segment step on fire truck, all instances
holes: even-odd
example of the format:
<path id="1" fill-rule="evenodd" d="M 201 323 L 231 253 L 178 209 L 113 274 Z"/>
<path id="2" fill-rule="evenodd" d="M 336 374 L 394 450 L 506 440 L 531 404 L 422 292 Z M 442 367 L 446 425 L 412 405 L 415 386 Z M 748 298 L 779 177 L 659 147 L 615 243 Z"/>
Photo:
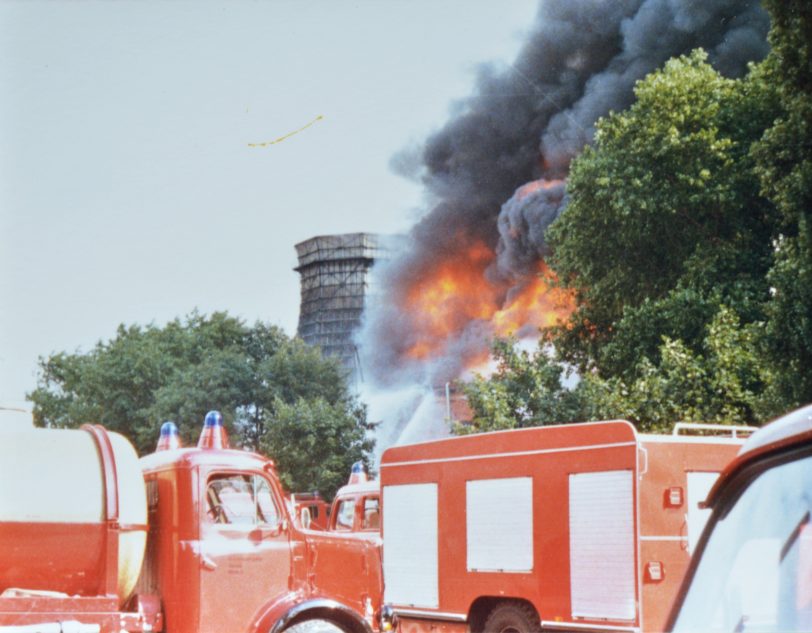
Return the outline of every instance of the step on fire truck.
<path id="1" fill-rule="evenodd" d="M 671 436 L 641 435 L 626 421 L 610 421 L 486 433 L 390 448 L 382 455 L 381 468 L 383 558 L 386 605 L 398 616 L 401 633 L 471 631 L 526 633 L 552 631 L 650 632 L 662 629 L 671 602 L 685 572 L 706 517 L 698 506 L 725 465 L 734 458 L 742 443 L 734 431 L 726 437 L 690 434 L 683 424 Z"/>
<path id="2" fill-rule="evenodd" d="M 380 549 L 366 540 L 301 529 L 292 520 L 273 462 L 257 454 L 230 449 L 219 412 L 209 413 L 197 448 L 179 448 L 174 424 L 164 425 L 158 451 L 139 460 L 126 438 L 94 425 L 78 430 L 32 429 L 0 434 L 0 633 L 106 633 L 164 631 L 168 633 L 278 633 L 307 620 L 327 621 L 347 633 L 368 633 L 379 628 L 376 620 L 381 594 Z"/>

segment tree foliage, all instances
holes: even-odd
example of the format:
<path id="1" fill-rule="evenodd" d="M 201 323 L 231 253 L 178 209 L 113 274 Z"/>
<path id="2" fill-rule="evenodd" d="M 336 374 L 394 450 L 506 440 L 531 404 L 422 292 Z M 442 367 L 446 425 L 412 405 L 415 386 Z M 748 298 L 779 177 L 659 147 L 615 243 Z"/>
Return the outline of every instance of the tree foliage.
<path id="1" fill-rule="evenodd" d="M 543 341 L 534 352 L 522 351 L 512 339 L 499 339 L 494 342 L 493 354 L 497 361 L 497 369 L 491 377 L 477 376 L 463 387 L 474 415 L 471 421 L 454 429 L 459 434 L 592 420 L 624 418 L 635 422 L 640 430 L 668 432 L 677 421 L 731 424 L 758 424 L 776 410 L 775 377 L 769 365 L 764 362 L 764 322 L 755 322 L 743 326 L 734 312 L 723 305 L 704 329 L 699 351 L 692 351 L 682 340 L 662 337 L 655 361 L 642 355 L 628 380 L 618 376 L 603 378 L 594 370 L 580 377 L 568 376 L 564 365 L 551 357 L 551 350 Z"/>
<path id="2" fill-rule="evenodd" d="M 663 430 L 678 420 L 757 423 L 812 398 L 812 82 L 812 4 L 801 0 L 764 0 L 773 20 L 770 55 L 740 80 L 724 79 L 706 64 L 702 51 L 672 61 L 637 84 L 635 104 L 598 122 L 595 144 L 573 162 L 568 182 L 569 206 L 546 234 L 553 253 L 551 263 L 562 284 L 575 291 L 576 308 L 568 324 L 545 331 L 556 357 L 520 356 L 521 362 L 505 362 L 491 379 L 477 379 L 469 389 L 478 428 L 505 428 L 549 421 L 536 413 L 539 404 L 573 403 L 583 419 L 626 417 L 643 429 Z M 575 366 L 582 380 L 571 390 L 538 377 L 555 376 L 566 366 Z M 559 422 L 569 416 L 558 410 Z"/>
<path id="3" fill-rule="evenodd" d="M 489 377 L 475 376 L 473 380 L 461 385 L 474 414 L 472 422 L 456 426 L 455 433 L 483 432 L 577 421 L 583 419 L 584 411 L 580 393 L 567 389 L 563 380 L 566 376 L 563 366 L 552 361 L 543 343 L 532 352 L 520 349 L 514 339 L 495 339 L 492 348 L 492 354 L 497 364 L 496 371 Z"/>
<path id="4" fill-rule="evenodd" d="M 707 326 L 700 350 L 696 352 L 687 347 L 683 341 L 664 337 L 659 348 L 659 357 L 656 363 L 643 356 L 639 361 L 631 381 L 616 377 L 602 379 L 594 374 L 588 375 L 579 387 L 582 394 L 588 397 L 593 418 L 623 418 L 635 421 L 642 431 L 669 431 L 675 422 L 707 422 L 733 424 L 758 424 L 774 411 L 775 404 L 771 398 L 774 378 L 770 369 L 763 361 L 763 323 L 751 323 L 743 327 L 734 312 L 723 306 Z"/>
<path id="5" fill-rule="evenodd" d="M 689 55 L 668 61 L 664 68 L 648 76 L 635 87 L 636 101 L 626 112 L 613 114 L 598 123 L 595 144 L 574 161 L 568 182 L 571 203 L 546 234 L 554 253 L 551 264 L 564 284 L 576 290 L 578 307 L 567 325 L 553 333 L 558 354 L 584 371 L 596 369 L 601 375 L 630 377 L 640 358 L 655 359 L 663 335 L 682 340 L 690 348 L 699 349 L 705 326 L 723 302 L 748 321 L 760 318 L 770 288 L 765 277 L 770 265 L 777 220 L 773 206 L 760 195 L 749 151 L 777 109 L 772 92 L 758 76 L 739 80 L 725 79 L 706 63 L 702 50 Z"/>
<path id="6" fill-rule="evenodd" d="M 273 422 L 259 442 L 262 452 L 272 456 L 278 466 L 280 477 L 288 489 L 301 491 L 316 490 L 327 498 L 331 498 L 339 487 L 346 484 L 351 465 L 357 461 L 368 461 L 368 456 L 374 445 L 367 433 L 366 414 L 365 406 L 357 404 L 349 408 L 342 402 L 331 404 L 321 396 L 311 399 L 298 398 L 294 403 L 288 403 L 279 398 L 275 402 Z"/>
<path id="7" fill-rule="evenodd" d="M 769 348 L 772 359 L 782 370 L 778 374 L 780 390 L 786 400 L 797 404 L 812 401 L 812 4 L 804 0 L 764 0 L 771 15 L 772 27 L 770 34 L 771 52 L 763 65 L 763 71 L 777 91 L 782 108 L 781 114 L 767 130 L 754 151 L 762 194 L 773 202 L 781 214 L 781 234 L 777 240 L 774 265 L 768 277 L 774 296 L 767 309 Z"/>
<path id="8" fill-rule="evenodd" d="M 334 359 L 323 358 L 320 352 L 297 339 L 291 340 L 281 330 L 258 322 L 251 328 L 238 319 L 221 312 L 206 316 L 194 313 L 182 320 L 176 319 L 163 326 L 120 326 L 112 340 L 97 343 L 87 354 L 62 352 L 40 359 L 40 375 L 37 388 L 29 395 L 37 425 L 72 428 L 88 422 L 101 424 L 130 438 L 141 454 L 153 451 L 162 421 L 172 418 L 179 426 L 185 445 L 196 443 L 206 411 L 220 409 L 232 434 L 232 444 L 251 449 L 266 447 L 283 452 L 279 465 L 291 469 L 288 482 L 309 489 L 346 477 L 354 460 L 365 459 L 371 446 L 364 439 L 368 427 L 365 414 L 347 388 L 344 372 Z M 308 456 L 313 437 L 334 427 L 344 431 L 338 440 L 325 441 L 319 453 Z M 301 429 L 294 433 L 293 416 L 301 414 Z M 314 411 L 327 418 L 317 421 Z M 308 464 L 304 471 L 297 459 Z"/>

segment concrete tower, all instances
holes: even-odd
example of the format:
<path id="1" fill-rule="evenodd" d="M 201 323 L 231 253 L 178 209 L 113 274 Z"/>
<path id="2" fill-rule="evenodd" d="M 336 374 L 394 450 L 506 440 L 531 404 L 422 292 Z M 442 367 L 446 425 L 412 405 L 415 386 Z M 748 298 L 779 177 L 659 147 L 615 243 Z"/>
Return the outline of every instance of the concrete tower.
<path id="1" fill-rule="evenodd" d="M 366 297 L 371 293 L 370 269 L 376 260 L 387 257 L 388 251 L 382 244 L 382 236 L 368 233 L 352 233 L 348 234 L 317 236 L 295 245 L 299 264 L 295 269 L 301 276 L 301 296 L 300 313 L 297 333 L 306 343 L 320 347 L 324 353 L 338 357 L 345 366 L 357 370 L 357 353 L 352 336 L 360 324 Z"/>

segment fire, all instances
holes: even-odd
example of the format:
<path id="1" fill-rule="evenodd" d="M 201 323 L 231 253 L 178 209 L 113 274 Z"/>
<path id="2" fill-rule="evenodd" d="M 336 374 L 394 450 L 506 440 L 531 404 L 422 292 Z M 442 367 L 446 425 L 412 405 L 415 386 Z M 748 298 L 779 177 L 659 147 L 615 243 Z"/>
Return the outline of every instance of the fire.
<path id="1" fill-rule="evenodd" d="M 495 257 L 494 251 L 482 243 L 476 243 L 465 251 L 447 259 L 436 266 L 431 275 L 411 287 L 406 300 L 406 308 L 412 316 L 418 340 L 407 350 L 407 355 L 416 359 L 427 359 L 452 335 L 462 330 L 467 323 L 476 320 L 489 320 L 499 308 L 499 290 L 484 279 L 485 271 Z"/>
<path id="2" fill-rule="evenodd" d="M 554 279 L 544 262 L 539 262 L 538 274 L 507 293 L 505 288 L 487 281 L 486 270 L 496 257 L 494 251 L 482 243 L 476 243 L 461 254 L 455 254 L 436 266 L 431 275 L 421 280 L 410 289 L 404 307 L 411 316 L 416 339 L 407 347 L 406 355 L 412 359 L 425 360 L 442 353 L 447 342 L 463 332 L 471 322 L 485 323 L 481 349 L 466 349 L 465 365 L 470 365 L 487 361 L 489 336 L 506 336 L 512 334 L 535 334 L 540 327 L 550 326 L 566 318 L 573 308 L 574 302 L 570 293 L 554 286 Z"/>
<path id="3" fill-rule="evenodd" d="M 563 180 L 559 179 L 553 179 L 549 180 L 545 179 L 534 180 L 521 186 L 514 194 L 519 200 L 523 199 L 540 190 L 549 190 L 563 183 Z"/>
<path id="4" fill-rule="evenodd" d="M 513 299 L 506 306 L 495 313 L 492 318 L 495 334 L 502 336 L 513 334 L 526 330 L 552 326 L 565 320 L 575 307 L 572 293 L 554 285 L 555 281 L 545 263 L 540 261 L 538 274 L 522 287 Z"/>

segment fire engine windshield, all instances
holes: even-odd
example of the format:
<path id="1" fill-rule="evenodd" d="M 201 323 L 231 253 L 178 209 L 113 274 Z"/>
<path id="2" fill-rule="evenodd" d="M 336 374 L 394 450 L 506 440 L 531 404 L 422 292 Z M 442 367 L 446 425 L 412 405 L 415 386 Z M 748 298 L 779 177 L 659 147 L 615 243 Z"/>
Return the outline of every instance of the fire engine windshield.
<path id="1" fill-rule="evenodd" d="M 224 474 L 211 477 L 208 484 L 206 497 L 209 519 L 219 524 L 264 525 L 277 525 L 279 518 L 268 482 L 258 475 Z"/>
<path id="2" fill-rule="evenodd" d="M 335 529 L 340 530 L 352 530 L 354 522 L 354 517 L 356 498 L 350 498 L 341 501 L 337 510 L 335 524 Z"/>
<path id="3" fill-rule="evenodd" d="M 746 487 L 726 516 L 716 522 L 674 626 L 674 631 L 685 632 L 781 631 L 812 631 L 812 456 L 807 456 L 778 465 L 760 474 Z"/>

